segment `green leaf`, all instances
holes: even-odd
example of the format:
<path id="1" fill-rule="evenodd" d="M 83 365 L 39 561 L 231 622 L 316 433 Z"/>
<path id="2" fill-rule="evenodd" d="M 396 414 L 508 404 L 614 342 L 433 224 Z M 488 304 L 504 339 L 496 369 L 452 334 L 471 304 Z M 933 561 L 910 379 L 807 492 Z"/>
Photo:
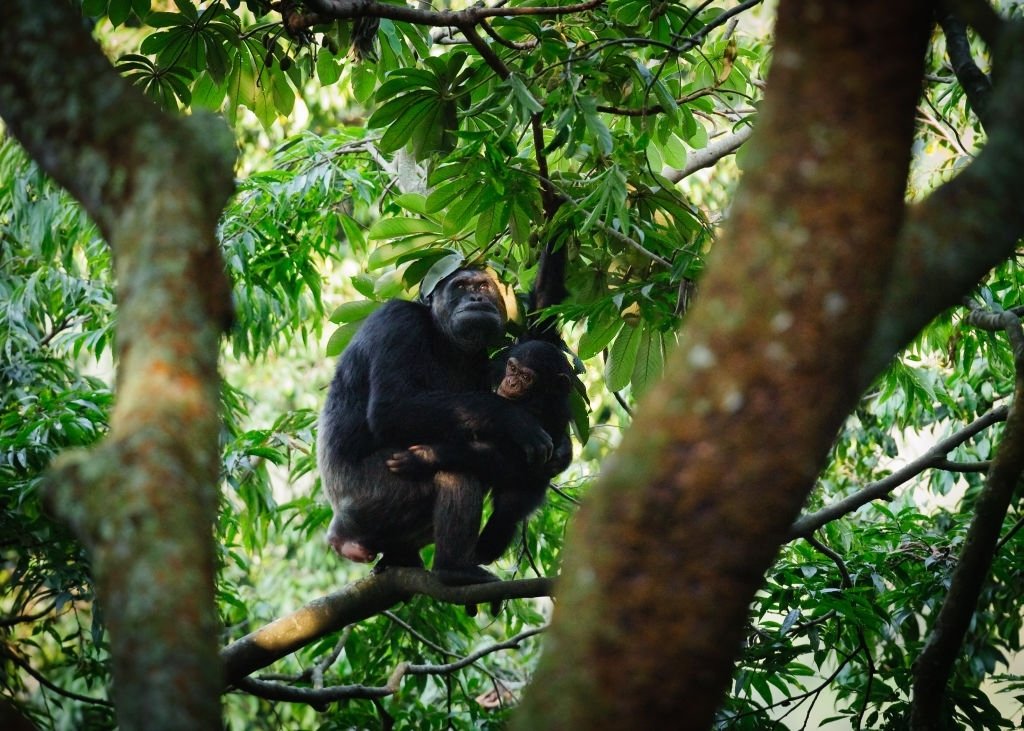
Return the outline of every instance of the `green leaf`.
<path id="1" fill-rule="evenodd" d="M 97 18 L 102 16 L 107 13 L 108 0 L 83 0 L 82 5 L 82 12 L 86 17 Z"/>
<path id="2" fill-rule="evenodd" d="M 361 321 L 367 317 L 383 303 L 372 300 L 359 300 L 361 301 L 346 302 L 336 308 L 331 314 L 329 320 L 335 323 L 348 323 Z"/>
<path id="3" fill-rule="evenodd" d="M 366 243 L 366 237 L 364 232 L 357 222 L 348 215 L 342 214 L 339 220 L 347 240 L 352 247 L 359 248 L 365 247 Z"/>
<path id="4" fill-rule="evenodd" d="M 368 239 L 373 240 L 383 240 L 424 233 L 439 233 L 436 222 L 420 218 L 400 217 L 380 219 L 373 224 L 368 233 Z"/>
<path id="5" fill-rule="evenodd" d="M 219 109 L 226 95 L 226 88 L 222 85 L 214 81 L 210 74 L 204 71 L 197 79 L 192 88 L 192 102 L 194 106 L 198 106 L 215 111 Z"/>
<path id="6" fill-rule="evenodd" d="M 329 49 L 325 48 L 320 48 L 317 54 L 316 67 L 317 76 L 322 85 L 328 86 L 337 82 L 341 75 L 342 67 L 339 59 L 331 53 Z"/>
<path id="7" fill-rule="evenodd" d="M 605 377 L 607 388 L 612 391 L 621 391 L 629 384 L 636 365 L 638 352 L 642 336 L 642 329 L 628 324 L 622 329 L 611 345 L 608 358 Z"/>
<path id="8" fill-rule="evenodd" d="M 165 31 L 161 31 L 147 36 L 140 45 L 140 50 L 142 54 L 158 54 L 166 47 L 172 38 L 169 32 Z"/>
<path id="9" fill-rule="evenodd" d="M 570 394 L 570 401 L 571 423 L 574 432 L 581 445 L 585 445 L 589 441 L 590 431 L 589 412 L 587 403 L 585 397 L 574 389 Z"/>
<path id="10" fill-rule="evenodd" d="M 439 211 L 445 208 L 454 200 L 460 197 L 469 188 L 474 184 L 474 178 L 468 175 L 454 178 L 448 183 L 435 187 L 428 197 L 426 203 L 426 211 L 431 213 Z"/>
<path id="11" fill-rule="evenodd" d="M 377 269 L 396 262 L 402 256 L 419 246 L 428 245 L 436 240 L 436 236 L 419 236 L 417 237 L 410 237 L 378 246 L 370 254 L 366 263 L 369 269 Z"/>
<path id="12" fill-rule="evenodd" d="M 146 18 L 147 26 L 158 28 L 185 25 L 189 22 L 179 13 L 166 12 L 153 12 Z"/>
<path id="13" fill-rule="evenodd" d="M 605 322 L 595 318 L 590 318 L 587 323 L 587 331 L 580 337 L 578 352 L 579 357 L 583 360 L 587 360 L 595 356 L 603 350 L 622 329 L 624 322 L 621 318 L 617 317 Z"/>
<path id="14" fill-rule="evenodd" d="M 455 271 L 463 265 L 464 259 L 463 255 L 459 253 L 452 253 L 438 260 L 428 271 L 421 282 L 419 291 L 423 294 L 428 294 L 432 292 L 437 283 Z"/>
<path id="15" fill-rule="evenodd" d="M 664 352 L 661 333 L 644 327 L 638 348 L 636 361 L 631 378 L 634 396 L 638 397 L 642 394 L 661 377 L 664 367 Z"/>
<path id="16" fill-rule="evenodd" d="M 396 197 L 394 201 L 397 205 L 404 209 L 414 213 L 426 216 L 428 212 L 426 205 L 426 199 L 424 195 L 419 193 L 405 193 Z"/>
<path id="17" fill-rule="evenodd" d="M 421 124 L 423 117 L 436 107 L 436 100 L 422 97 L 426 92 L 415 92 L 420 96 L 419 100 L 405 107 L 398 118 L 390 125 L 378 143 L 378 148 L 382 152 L 388 153 L 396 151 L 408 143 L 416 127 Z"/>
<path id="18" fill-rule="evenodd" d="M 357 292 L 365 297 L 369 298 L 373 297 L 375 290 L 375 280 L 367 274 L 359 274 L 351 278 L 351 283 L 353 287 Z"/>
<path id="19" fill-rule="evenodd" d="M 709 140 L 707 131 L 703 124 L 698 120 L 695 120 L 695 129 L 693 133 L 686 138 L 686 142 L 694 149 L 701 149 L 707 146 Z"/>
<path id="20" fill-rule="evenodd" d="M 377 85 L 377 78 L 376 73 L 372 65 L 367 63 L 350 65 L 351 71 L 350 75 L 351 87 L 355 100 L 365 105 L 373 96 Z"/>
<path id="21" fill-rule="evenodd" d="M 127 20 L 131 13 L 132 8 L 132 4 L 131 0 L 110 0 L 107 13 L 109 20 L 114 27 L 120 26 Z"/>
<path id="22" fill-rule="evenodd" d="M 286 74 L 279 71 L 279 69 L 275 69 L 271 76 L 272 80 L 272 94 L 274 102 L 274 106 L 278 113 L 284 116 L 289 116 L 293 109 L 295 102 L 295 92 L 288 82 Z"/>
<path id="23" fill-rule="evenodd" d="M 331 336 L 326 347 L 325 352 L 328 357 L 334 357 L 340 354 L 347 346 L 362 324 L 362 321 L 345 324 L 338 328 Z"/>
<path id="24" fill-rule="evenodd" d="M 533 114 L 542 112 L 544 109 L 543 105 L 534 97 L 519 75 L 513 73 L 508 77 L 507 82 L 510 86 L 513 92 L 514 97 L 524 109 Z"/>
<path id="25" fill-rule="evenodd" d="M 685 167 L 688 156 L 687 150 L 682 140 L 674 134 L 670 134 L 666 140 L 665 144 L 662 148 L 664 160 L 670 167 L 678 169 Z"/>

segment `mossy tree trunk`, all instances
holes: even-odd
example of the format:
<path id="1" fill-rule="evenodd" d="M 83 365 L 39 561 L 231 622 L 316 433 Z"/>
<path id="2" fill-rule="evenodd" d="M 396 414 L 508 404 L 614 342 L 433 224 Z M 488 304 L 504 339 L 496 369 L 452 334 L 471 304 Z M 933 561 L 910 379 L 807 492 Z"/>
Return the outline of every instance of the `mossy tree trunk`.
<path id="1" fill-rule="evenodd" d="M 219 335 L 230 319 L 230 295 L 215 237 L 216 220 L 233 188 L 233 143 L 224 124 L 209 117 L 173 118 L 164 114 L 119 76 L 86 31 L 73 3 L 6 2 L 0 37 L 0 116 L 42 168 L 77 197 L 101 228 L 115 255 L 118 301 L 116 402 L 107 439 L 89 453 L 65 455 L 49 476 L 47 496 L 56 513 L 67 521 L 89 550 L 114 662 L 114 697 L 120 729 L 220 729 L 220 667 L 217 644 L 212 527 L 217 502 L 219 381 L 216 368 Z"/>
<path id="2" fill-rule="evenodd" d="M 632 427 L 578 516 L 567 544 L 554 625 L 515 727 L 523 729 L 709 729 L 740 647 L 748 605 L 822 467 L 834 435 L 861 392 L 857 369 L 883 297 L 905 213 L 904 196 L 930 16 L 925 1 L 840 3 L 817 1 L 780 3 L 776 47 L 766 96 L 729 223 L 714 251 L 696 303 L 683 327 L 682 345 L 666 367 L 666 379 L 641 402 Z"/>

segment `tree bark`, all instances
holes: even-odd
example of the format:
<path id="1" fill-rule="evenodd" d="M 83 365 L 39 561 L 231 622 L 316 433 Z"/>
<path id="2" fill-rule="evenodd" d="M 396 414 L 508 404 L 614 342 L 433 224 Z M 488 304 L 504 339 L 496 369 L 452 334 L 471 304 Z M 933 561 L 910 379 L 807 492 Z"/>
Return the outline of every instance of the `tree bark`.
<path id="1" fill-rule="evenodd" d="M 954 667 L 962 652 L 963 642 L 975 613 L 982 590 L 987 582 L 1004 520 L 1024 470 L 1024 330 L 1017 315 L 1007 312 L 995 314 L 976 310 L 969 316 L 970 323 L 992 330 L 1005 329 L 1014 354 L 1015 382 L 1013 402 L 1002 438 L 987 476 L 986 483 L 974 507 L 974 515 L 950 582 L 950 586 L 924 648 L 915 665 L 910 731 L 929 731 L 956 726 L 948 720 L 953 717 L 951 705 L 945 701 L 945 690 Z"/>
<path id="2" fill-rule="evenodd" d="M 910 207 L 907 221 L 900 237 L 897 256 L 880 316 L 870 339 L 866 356 L 859 365 L 861 383 L 866 387 L 897 351 L 903 348 L 935 315 L 957 303 L 992 267 L 1012 255 L 1024 231 L 1024 174 L 1024 150 L 1018 124 L 1024 112 L 1024 25 L 1020 22 L 1005 25 L 994 53 L 997 81 L 988 104 L 986 146 L 966 169 L 921 202 Z"/>
<path id="3" fill-rule="evenodd" d="M 212 527 L 217 502 L 219 381 L 216 367 L 219 335 L 230 319 L 230 290 L 220 260 L 215 233 L 216 220 L 233 188 L 233 142 L 223 124 L 203 115 L 176 119 L 164 114 L 116 73 L 85 29 L 73 5 L 15 0 L 6 4 L 0 34 L 0 117 L 43 169 L 78 198 L 103 231 L 114 253 L 118 285 L 117 398 L 109 435 L 98 449 L 63 457 L 48 479 L 47 497 L 55 512 L 71 525 L 88 550 L 113 657 L 114 699 L 121 729 L 220 729 L 221 675 L 217 652 Z"/>
<path id="4" fill-rule="evenodd" d="M 668 365 L 666 379 L 641 402 L 635 422 L 579 514 L 568 539 L 555 619 L 543 659 L 515 723 L 520 729 L 570 729 L 709 728 L 741 646 L 748 605 L 822 467 L 837 429 L 861 392 L 856 369 L 880 303 L 904 214 L 904 195 L 929 22 L 927 2 L 832 3 L 821 1 L 780 3 L 775 56 L 763 108 L 727 230 L 713 252 L 698 301 L 686 320 L 682 345 Z"/>

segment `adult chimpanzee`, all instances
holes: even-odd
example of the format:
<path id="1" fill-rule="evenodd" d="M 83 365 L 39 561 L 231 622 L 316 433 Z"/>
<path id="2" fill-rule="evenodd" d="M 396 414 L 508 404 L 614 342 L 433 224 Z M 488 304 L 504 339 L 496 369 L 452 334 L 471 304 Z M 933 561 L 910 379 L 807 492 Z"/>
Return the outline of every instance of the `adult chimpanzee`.
<path id="1" fill-rule="evenodd" d="M 527 340 L 507 348 L 496 360 L 496 391 L 499 396 L 517 402 L 537 418 L 554 443 L 554 453 L 550 461 L 543 464 L 526 462 L 521 451 L 502 443 L 477 439 L 466 441 L 416 445 L 392 455 L 386 462 L 391 471 L 410 479 L 423 479 L 439 472 L 472 473 L 493 489 L 493 511 L 477 542 L 474 559 L 480 563 L 489 563 L 499 558 L 512 541 L 518 524 L 542 503 L 551 477 L 567 467 L 572 457 L 568 426 L 571 415 L 569 400 L 574 381 L 574 374 L 561 350 L 553 344 L 538 340 Z"/>
<path id="2" fill-rule="evenodd" d="M 386 458 L 410 444 L 485 439 L 519 449 L 526 464 L 545 464 L 552 451 L 552 439 L 527 409 L 490 391 L 486 348 L 501 337 L 506 321 L 504 304 L 490 275 L 478 269 L 460 269 L 439 282 L 420 302 L 390 301 L 370 315 L 339 359 L 319 424 L 318 463 L 325 492 L 335 511 L 327 541 L 340 556 L 365 563 L 382 553 L 377 570 L 391 566 L 422 566 L 418 550 L 433 541 L 436 545 L 433 569 L 444 582 L 457 584 L 493 580 L 493 575 L 476 565 L 473 556 L 486 488 L 476 475 L 442 472 L 422 480 L 405 480 L 388 470 Z"/>

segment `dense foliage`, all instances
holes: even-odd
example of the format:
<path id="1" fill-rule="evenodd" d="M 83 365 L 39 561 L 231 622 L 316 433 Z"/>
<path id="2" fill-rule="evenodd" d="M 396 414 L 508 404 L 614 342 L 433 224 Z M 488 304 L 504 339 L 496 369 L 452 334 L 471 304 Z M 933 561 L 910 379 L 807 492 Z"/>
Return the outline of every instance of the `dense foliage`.
<path id="1" fill-rule="evenodd" d="M 330 515 L 315 478 L 315 420 L 333 359 L 377 302 L 414 292 L 466 261 L 485 262 L 522 294 L 530 287 L 543 244 L 568 248 L 570 300 L 552 311 L 588 372 L 590 410 L 577 409 L 578 457 L 499 569 L 505 577 L 555 575 L 564 528 L 601 459 L 611 451 L 637 397 L 659 376 L 698 280 L 740 171 L 734 158 L 696 175 L 701 151 L 714 163 L 742 142 L 755 118 L 770 57 L 769 14 L 757 3 L 591 2 L 557 16 L 517 12 L 539 4 L 515 3 L 482 26 L 447 26 L 419 7 L 374 22 L 329 19 L 323 2 L 81 0 L 82 13 L 122 74 L 168 111 L 215 110 L 234 125 L 243 154 L 237 193 L 220 222 L 221 244 L 234 287 L 236 322 L 224 344 L 222 503 L 216 534 L 221 553 L 219 593 L 225 644 L 364 573 L 327 553 L 322 536 Z M 112 727 L 102 606 L 94 605 L 87 558 L 38 497 L 46 468 L 61 451 L 93 444 L 104 435 L 115 385 L 113 267 L 105 242 L 73 201 L 44 177 L 11 140 L 0 145 L 0 390 L 0 688 L 4 697 L 45 728 Z M 786 545 L 751 611 L 748 641 L 720 722 L 725 729 L 800 728 L 843 717 L 859 728 L 904 728 L 913 666 L 943 597 L 1002 427 L 993 424 L 893 483 L 893 500 L 873 503 Z M 225 697 L 230 728 L 497 728 L 532 671 L 549 603 L 509 600 L 496 617 L 421 598 L 301 650 L 263 678 L 299 687 L 383 686 L 400 662 L 413 663 L 399 694 L 314 707 L 234 691 Z M 837 440 L 809 513 L 878 481 L 1003 404 L 1014 385 L 1014 360 L 1005 336 L 973 327 L 955 310 L 936 320 L 869 391 Z M 1011 665 L 1020 648 L 1020 518 L 1012 510 L 948 696 L 953 717 L 967 728 L 1009 728 L 1019 715 L 1020 679 Z M 920 113 L 919 148 L 909 194 L 917 197 L 953 174 L 985 139 L 936 33 Z M 1011 260 L 993 272 L 976 300 L 1003 310 L 1019 306 L 1023 274 Z M 491 647 L 465 669 L 445 664 Z M 514 649 L 491 646 L 517 637 Z"/>

